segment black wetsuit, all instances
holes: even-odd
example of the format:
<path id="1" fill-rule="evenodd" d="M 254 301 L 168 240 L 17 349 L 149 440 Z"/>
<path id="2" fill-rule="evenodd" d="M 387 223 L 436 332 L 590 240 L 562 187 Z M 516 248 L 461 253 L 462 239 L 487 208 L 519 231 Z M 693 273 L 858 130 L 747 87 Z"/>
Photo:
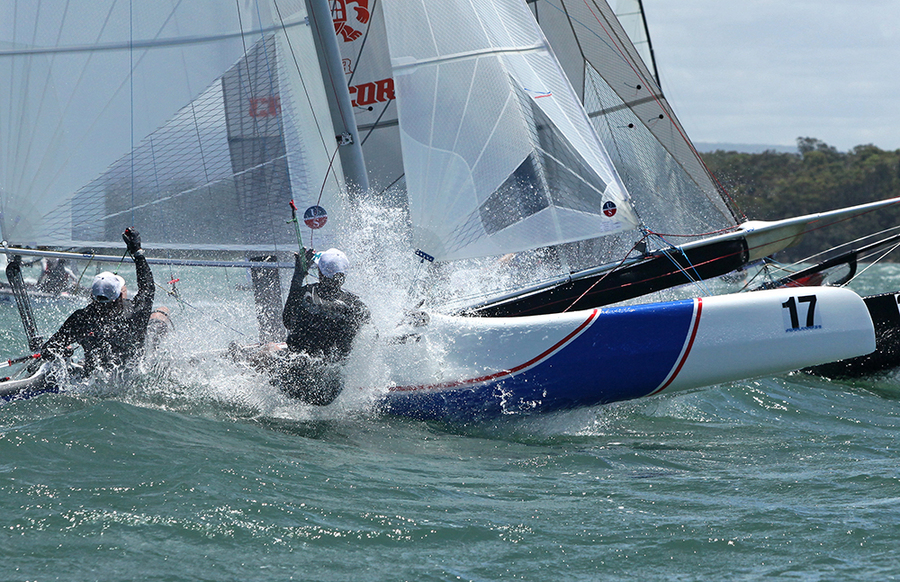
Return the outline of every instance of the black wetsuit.
<path id="1" fill-rule="evenodd" d="M 57 262 L 48 264 L 47 268 L 42 272 L 36 284 L 39 290 L 57 295 L 69 289 L 71 281 L 75 281 L 74 273 L 67 267 L 64 259 L 59 259 Z"/>
<path id="2" fill-rule="evenodd" d="M 67 346 L 77 342 L 84 350 L 84 372 L 89 373 L 98 367 L 110 365 L 119 365 L 140 354 L 143 350 L 154 297 L 154 284 L 151 270 L 142 253 L 137 253 L 134 257 L 138 286 L 139 290 L 133 299 L 120 299 L 108 304 L 100 304 L 94 301 L 70 315 L 57 332 L 40 348 L 45 357 L 63 355 Z"/>
<path id="3" fill-rule="evenodd" d="M 287 344 L 290 354 L 274 377 L 277 385 L 288 394 L 311 404 L 325 405 L 333 401 L 342 390 L 341 366 L 350 354 L 354 338 L 363 324 L 370 319 L 369 310 L 357 296 L 340 288 L 317 283 L 303 286 L 302 282 L 308 271 L 305 263 L 298 255 L 290 289 L 283 313 L 283 322 L 288 331 Z"/>

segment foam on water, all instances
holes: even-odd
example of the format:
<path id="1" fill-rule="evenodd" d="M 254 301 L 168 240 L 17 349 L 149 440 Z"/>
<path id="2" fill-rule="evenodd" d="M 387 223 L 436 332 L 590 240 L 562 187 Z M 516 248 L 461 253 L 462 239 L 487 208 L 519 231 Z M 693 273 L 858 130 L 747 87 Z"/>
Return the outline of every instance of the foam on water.
<path id="1" fill-rule="evenodd" d="M 900 423 L 900 373 L 894 371 L 861 380 L 841 381 L 791 374 L 551 415 L 506 417 L 480 425 L 458 426 L 383 417 L 372 413 L 380 388 L 388 382 L 395 352 L 383 340 L 405 330 L 397 325 L 419 265 L 399 258 L 377 230 L 391 221 L 378 215 L 345 249 L 358 267 L 347 283 L 373 310 L 373 324 L 363 331 L 346 372 L 356 383 L 327 408 L 304 406 L 282 395 L 264 376 L 218 356 L 231 342 L 255 343 L 257 331 L 251 293 L 233 288 L 244 276 L 236 271 L 154 269 L 159 283 L 179 277 L 179 294 L 193 307 L 181 306 L 160 288 L 156 301 L 172 308 L 176 331 L 136 369 L 72 384 L 70 392 L 0 405 L 0 505 L 7 537 L 1 550 L 8 579 L 311 580 L 358 579 L 446 580 L 451 579 L 721 579 L 884 580 L 895 576 L 900 507 L 896 436 Z M 23 354 L 21 326 L 12 306 L 1 313 L 0 339 L 6 356 Z M 453 339 L 438 337 L 405 365 L 439 372 Z M 900 269 L 887 264 L 864 275 L 865 293 L 897 288 Z M 52 332 L 73 307 L 42 305 L 37 314 L 42 332 Z M 465 284 L 489 275 L 482 271 L 461 277 Z"/>

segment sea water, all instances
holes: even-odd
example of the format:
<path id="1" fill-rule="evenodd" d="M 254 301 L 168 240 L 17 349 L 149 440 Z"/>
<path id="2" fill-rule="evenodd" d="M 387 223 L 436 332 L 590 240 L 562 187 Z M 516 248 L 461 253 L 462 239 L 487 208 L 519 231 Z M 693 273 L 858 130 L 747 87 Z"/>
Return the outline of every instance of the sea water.
<path id="1" fill-rule="evenodd" d="M 218 580 L 755 580 L 763 577 L 803 580 L 888 580 L 900 577 L 900 442 L 900 370 L 859 380 L 836 381 L 795 373 L 552 415 L 511 417 L 479 425 L 448 425 L 380 416 L 363 402 L 343 402 L 326 412 L 290 402 L 252 372 L 235 377 L 233 368 L 207 356 L 229 341 L 255 340 L 253 315 L 239 309 L 241 290 L 224 299 L 197 293 L 179 305 L 162 288 L 157 298 L 172 305 L 177 334 L 188 334 L 190 341 L 174 343 L 130 374 L 94 379 L 68 391 L 0 405 L 0 580 Z M 0 304 L 0 354 L 8 358 L 26 353 L 14 303 Z M 856 285 L 863 294 L 900 289 L 900 267 L 876 265 Z M 38 327 L 49 334 L 79 302 L 38 306 Z"/>

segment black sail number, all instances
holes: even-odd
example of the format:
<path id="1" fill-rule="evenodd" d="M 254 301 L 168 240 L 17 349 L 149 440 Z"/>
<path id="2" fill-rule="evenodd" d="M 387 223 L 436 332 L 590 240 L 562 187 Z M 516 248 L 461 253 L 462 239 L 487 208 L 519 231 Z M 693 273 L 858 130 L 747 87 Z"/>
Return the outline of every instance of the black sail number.
<path id="1" fill-rule="evenodd" d="M 800 322 L 800 316 L 799 312 L 802 304 L 807 304 L 806 313 L 805 328 L 810 328 L 815 326 L 815 310 L 817 299 L 816 295 L 806 295 L 808 296 L 791 297 L 786 301 L 782 303 L 782 307 L 788 310 L 791 324 L 791 330 L 801 329 Z"/>

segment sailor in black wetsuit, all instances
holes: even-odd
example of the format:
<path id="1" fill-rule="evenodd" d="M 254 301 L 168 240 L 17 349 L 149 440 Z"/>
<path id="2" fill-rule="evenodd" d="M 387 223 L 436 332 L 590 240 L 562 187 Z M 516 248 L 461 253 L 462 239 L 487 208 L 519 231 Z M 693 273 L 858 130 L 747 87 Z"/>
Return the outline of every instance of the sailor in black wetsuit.
<path id="1" fill-rule="evenodd" d="M 140 234 L 131 227 L 123 232 L 123 239 L 134 260 L 139 290 L 132 300 L 128 300 L 123 278 L 110 272 L 99 273 L 94 279 L 91 287 L 92 299 L 90 304 L 74 312 L 41 348 L 42 358 L 49 359 L 65 355 L 72 343 L 79 343 L 84 350 L 84 370 L 86 374 L 99 367 L 122 364 L 141 353 L 144 346 L 154 295 L 154 285 L 152 273 L 141 248 Z"/>
<path id="2" fill-rule="evenodd" d="M 350 354 L 354 338 L 361 327 L 371 317 L 368 308 L 357 296 L 341 288 L 349 265 L 346 255 L 338 249 L 330 249 L 320 254 L 316 262 L 319 273 L 319 282 L 303 286 L 303 281 L 308 271 L 308 265 L 314 256 L 312 249 L 304 249 L 304 254 L 296 257 L 294 274 L 283 314 L 283 322 L 288 331 L 287 343 L 289 354 L 279 362 L 273 375 L 273 382 L 291 396 L 310 404 L 327 405 L 336 399 L 343 386 L 341 374 L 342 365 Z"/>
<path id="3" fill-rule="evenodd" d="M 76 284 L 78 279 L 69 267 L 64 259 L 47 258 L 42 260 L 42 271 L 36 283 L 37 288 L 41 291 L 55 295 L 58 295 L 65 291 L 73 290 Z"/>

